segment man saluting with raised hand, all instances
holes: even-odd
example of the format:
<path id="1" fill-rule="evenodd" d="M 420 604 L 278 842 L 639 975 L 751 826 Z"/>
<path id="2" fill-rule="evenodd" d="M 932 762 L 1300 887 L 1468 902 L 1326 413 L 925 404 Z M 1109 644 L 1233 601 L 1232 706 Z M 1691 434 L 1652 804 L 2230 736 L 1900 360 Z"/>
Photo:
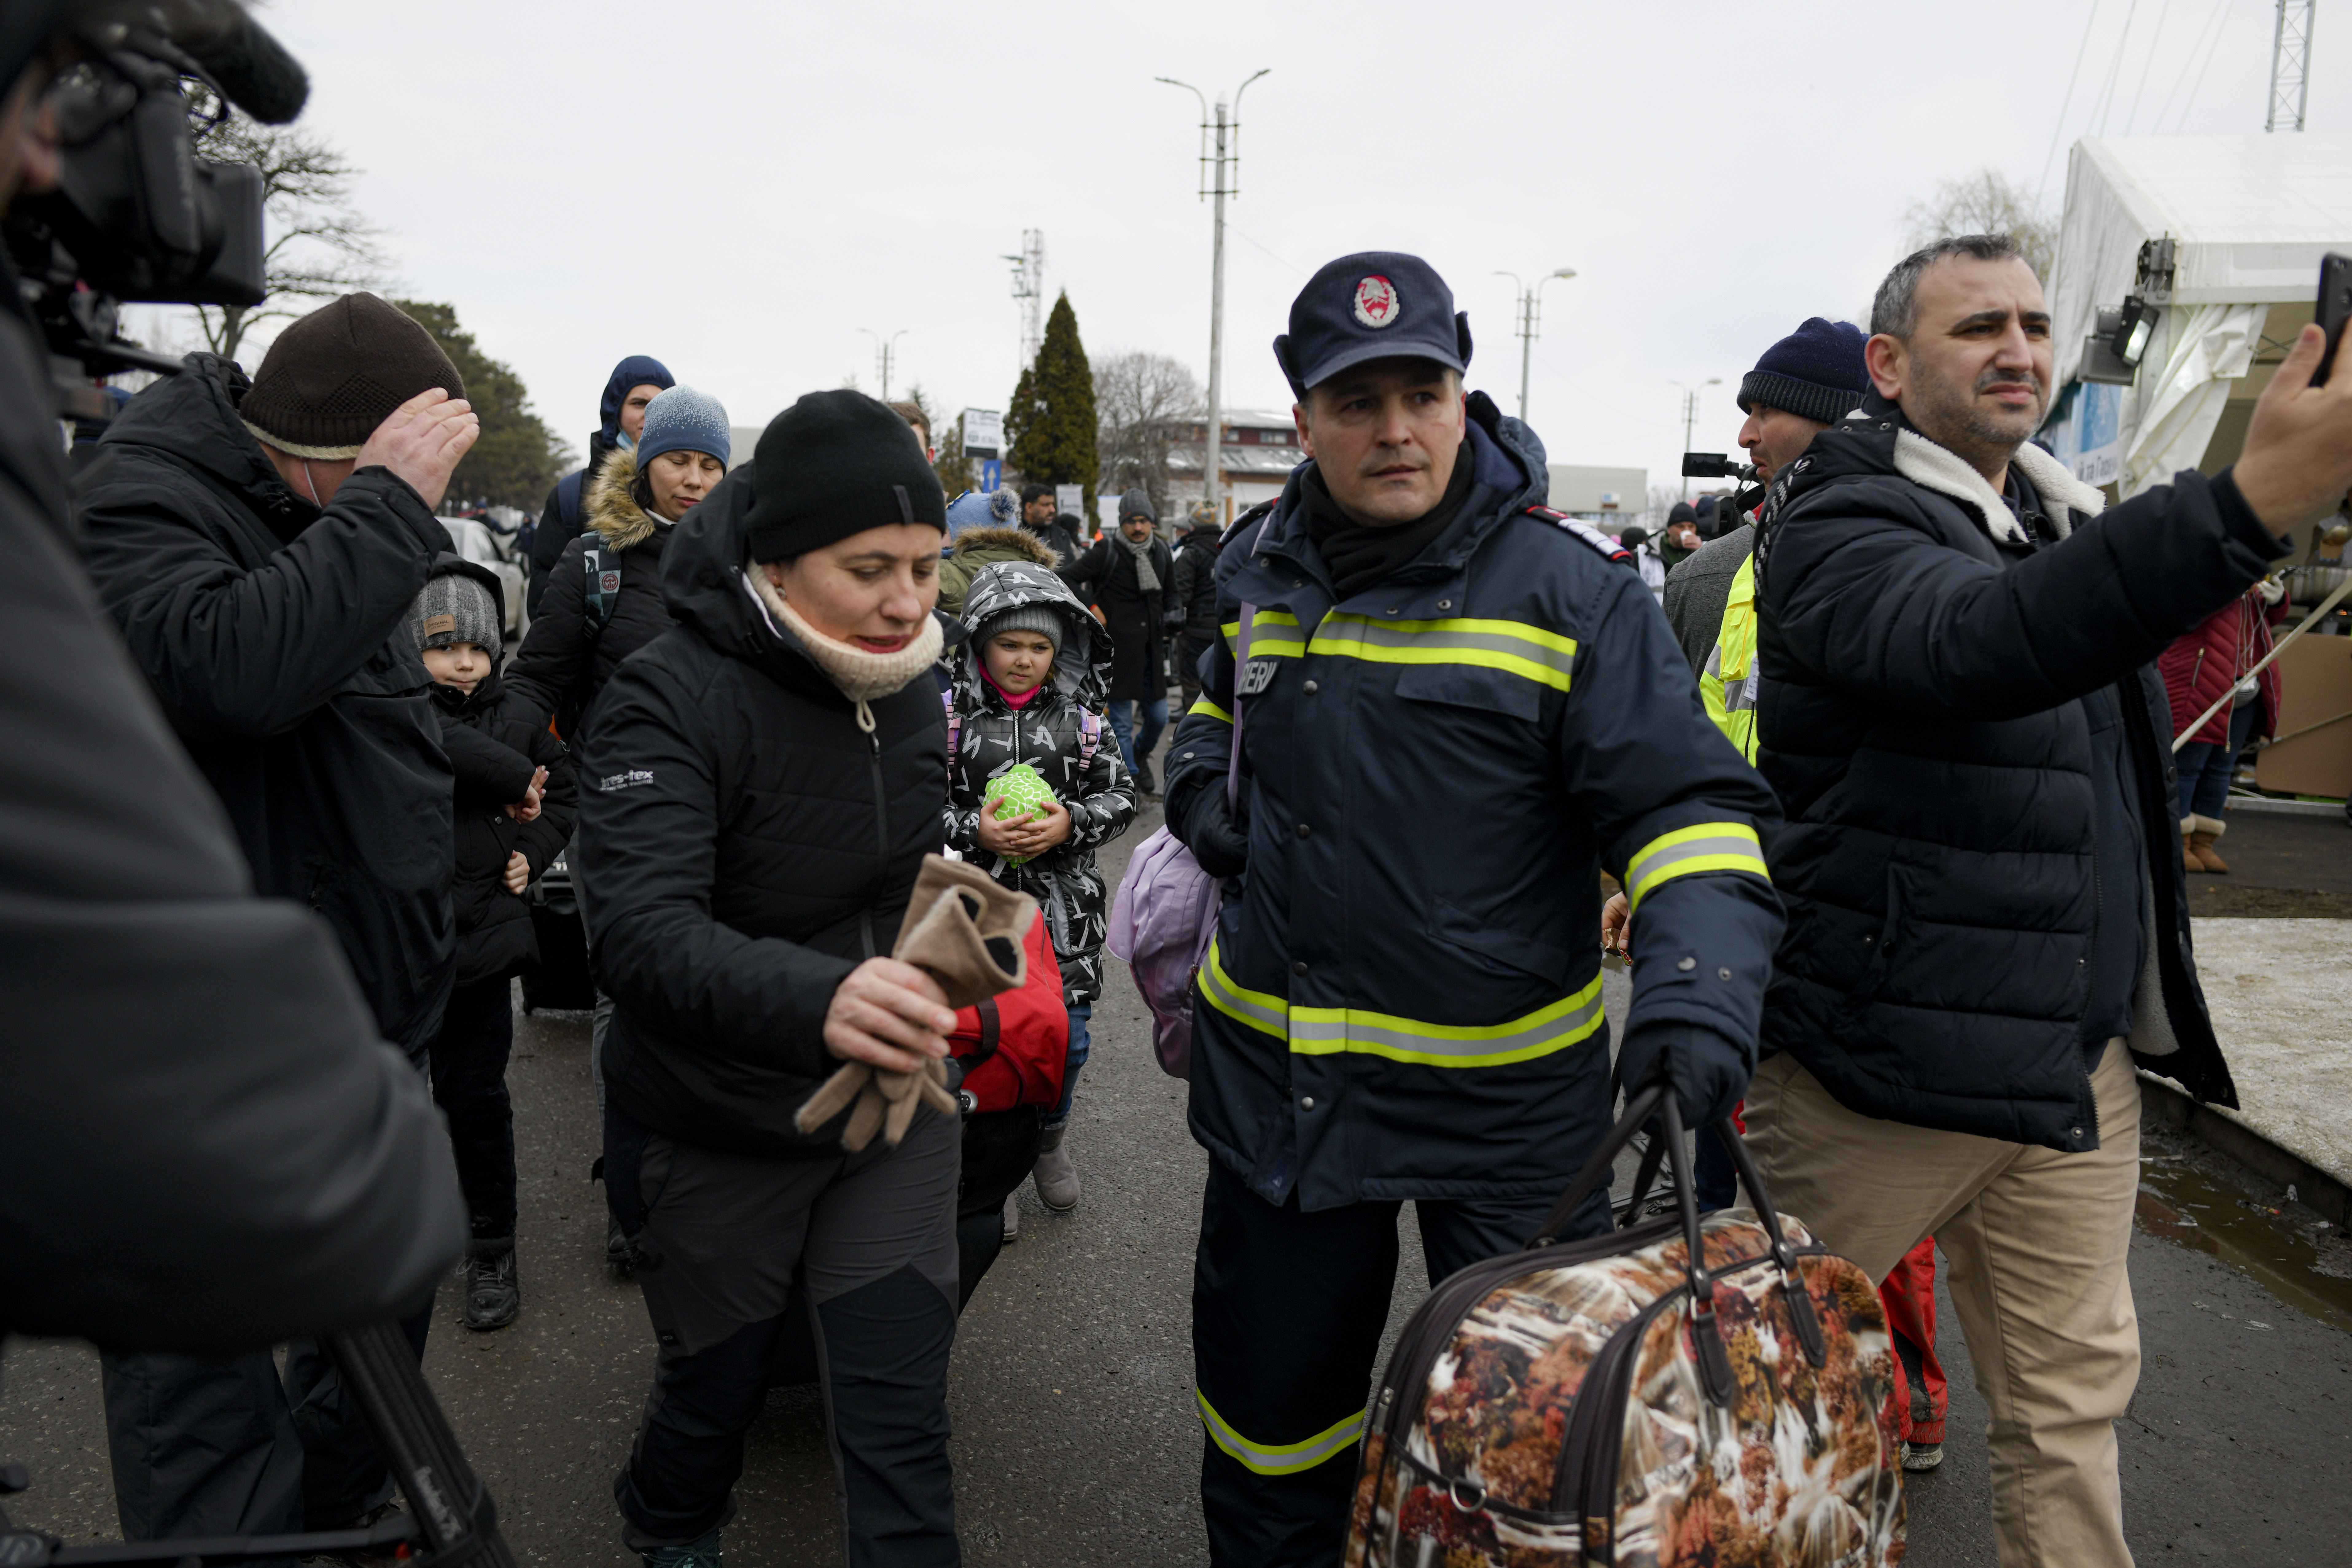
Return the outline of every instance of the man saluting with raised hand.
<path id="1" fill-rule="evenodd" d="M 1629 1085 L 1665 1074 L 1691 1120 L 1722 1116 L 1746 1085 L 1780 910 L 1762 855 L 1780 816 L 1770 792 L 1707 721 L 1667 626 L 1639 577 L 1608 540 L 1543 509 L 1549 473 L 1538 438 L 1462 384 L 1470 335 L 1442 278 L 1417 257 L 1371 252 L 1332 261 L 1299 294 L 1276 353 L 1294 390 L 1305 462 L 1273 507 L 1241 520 L 1216 567 L 1219 642 L 1170 752 L 1168 818 L 1206 869 L 1231 879 L 1195 1009 L 1189 1124 L 1212 1155 L 1196 1266 L 1193 1329 L 1211 1561 L 1249 1568 L 1338 1563 L 1364 1398 L 1394 1279 L 1399 1205 L 1413 1199 L 1431 1279 L 1525 1245 L 1611 1121 L 1611 1070 L 1600 981 L 1600 869 L 1619 875 L 1634 901 L 1636 969 L 1621 1075 Z M 1235 716 L 1244 731 L 1238 810 L 1228 810 L 1225 784 Z M 1599 1194 L 1574 1235 L 1606 1229 L 1606 1196 Z"/>

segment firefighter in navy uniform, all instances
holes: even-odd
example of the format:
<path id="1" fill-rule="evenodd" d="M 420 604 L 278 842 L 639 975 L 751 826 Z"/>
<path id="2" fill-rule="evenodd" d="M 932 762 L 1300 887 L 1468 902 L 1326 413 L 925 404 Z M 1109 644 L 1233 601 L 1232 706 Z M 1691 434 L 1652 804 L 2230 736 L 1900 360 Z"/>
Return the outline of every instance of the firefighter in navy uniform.
<path id="1" fill-rule="evenodd" d="M 1526 1243 L 1612 1118 L 1609 1029 L 1601 1011 L 1600 869 L 1618 875 L 1634 899 L 1634 992 L 1620 1068 L 1629 1087 L 1668 1074 L 1688 1118 L 1722 1116 L 1746 1086 L 1781 912 L 1762 858 L 1780 818 L 1772 793 L 1707 721 L 1669 627 L 1637 574 L 1606 537 L 1543 510 L 1549 470 L 1534 434 L 1461 386 L 1471 342 L 1444 280 L 1417 257 L 1371 252 L 1332 261 L 1299 294 L 1276 353 L 1298 400 L 1295 415 L 1307 456 L 1270 512 L 1240 521 L 1216 567 L 1220 641 L 1202 659 L 1203 691 L 1170 746 L 1168 818 L 1207 870 L 1228 879 L 1219 929 L 1197 984 L 1189 1125 L 1212 1156 L 1196 1261 L 1193 1333 L 1203 1445 L 1202 1501 L 1213 1563 L 1246 1568 L 1339 1562 L 1371 1364 L 1391 1307 L 1400 1203 L 1413 1200 L 1431 1280 Z M 1225 784 L 1237 702 L 1244 730 L 1239 812 L 1228 810 Z M 1607 1229 L 1605 1193 L 1570 1234 Z"/>

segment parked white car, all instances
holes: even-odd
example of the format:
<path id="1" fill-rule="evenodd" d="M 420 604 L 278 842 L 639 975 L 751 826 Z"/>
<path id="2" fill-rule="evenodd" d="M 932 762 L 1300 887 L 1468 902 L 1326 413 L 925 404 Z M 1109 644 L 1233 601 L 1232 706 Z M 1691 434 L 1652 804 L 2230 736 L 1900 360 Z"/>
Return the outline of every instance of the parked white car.
<path id="1" fill-rule="evenodd" d="M 501 547 L 503 542 L 491 528 L 475 518 L 443 517 L 439 519 L 451 538 L 453 552 L 490 570 L 499 579 L 504 604 L 506 651 L 510 653 L 519 647 L 528 623 L 525 604 L 526 575 L 523 568 L 509 558 Z"/>

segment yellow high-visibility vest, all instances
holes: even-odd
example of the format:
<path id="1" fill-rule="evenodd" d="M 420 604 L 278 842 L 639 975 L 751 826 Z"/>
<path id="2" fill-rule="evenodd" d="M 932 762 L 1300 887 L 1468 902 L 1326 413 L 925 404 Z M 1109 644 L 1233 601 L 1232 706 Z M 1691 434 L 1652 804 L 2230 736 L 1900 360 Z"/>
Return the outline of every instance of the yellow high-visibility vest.
<path id="1" fill-rule="evenodd" d="M 1752 554 L 1740 565 L 1730 585 L 1717 640 L 1699 680 L 1707 716 L 1753 765 L 1757 757 L 1756 720 L 1758 616 L 1755 607 L 1754 558 Z"/>

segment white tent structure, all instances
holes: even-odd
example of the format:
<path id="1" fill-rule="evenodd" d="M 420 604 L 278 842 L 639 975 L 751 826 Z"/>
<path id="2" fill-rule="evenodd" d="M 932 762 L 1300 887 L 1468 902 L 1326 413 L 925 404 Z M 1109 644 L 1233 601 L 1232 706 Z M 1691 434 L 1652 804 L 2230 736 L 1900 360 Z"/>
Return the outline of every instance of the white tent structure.
<path id="1" fill-rule="evenodd" d="M 2084 139 L 2070 153 L 2065 205 L 2051 289 L 2058 395 L 2047 437 L 2081 479 L 2134 495 L 2190 467 L 2216 471 L 2238 454 L 2250 408 L 2300 327 L 2312 319 L 2320 257 L 2330 250 L 2352 254 L 2352 132 Z M 2136 293 L 2158 310 L 2133 384 L 2085 383 L 2079 379 L 2100 308 L 2117 308 Z M 2148 268 L 2170 239 L 2170 273 Z"/>

